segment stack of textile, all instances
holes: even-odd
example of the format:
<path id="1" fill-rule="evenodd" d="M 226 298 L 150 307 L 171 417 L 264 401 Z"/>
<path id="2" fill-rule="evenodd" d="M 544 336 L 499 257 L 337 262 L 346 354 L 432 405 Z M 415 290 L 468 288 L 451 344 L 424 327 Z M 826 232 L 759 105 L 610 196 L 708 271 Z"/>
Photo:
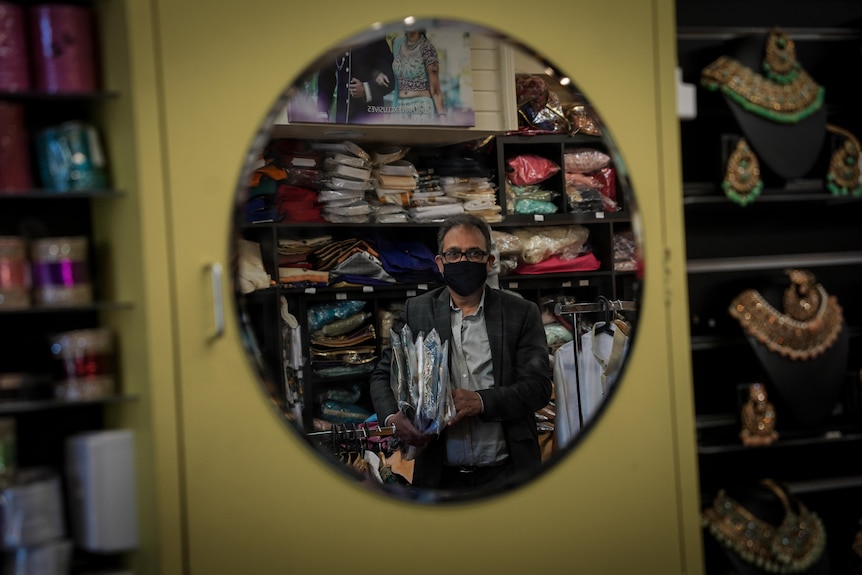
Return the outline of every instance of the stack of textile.
<path id="1" fill-rule="evenodd" d="M 388 154 L 385 161 L 374 165 L 373 186 L 378 200 L 385 205 L 393 205 L 402 208 L 409 206 L 417 186 L 418 173 L 413 163 L 400 158 L 396 159 L 396 154 Z"/>
<path id="2" fill-rule="evenodd" d="M 310 334 L 310 364 L 313 372 L 321 377 L 327 378 L 369 373 L 374 367 L 376 358 L 376 334 L 371 313 L 365 310 L 366 302 L 362 300 L 346 300 L 333 303 L 325 303 L 308 306 L 308 327 Z"/>
<path id="3" fill-rule="evenodd" d="M 569 204 L 573 212 L 591 212 L 606 211 L 611 212 L 620 210 L 616 196 L 615 173 L 610 156 L 600 150 L 588 147 L 572 147 L 566 149 L 564 154 L 565 176 L 565 186 Z"/>
<path id="4" fill-rule="evenodd" d="M 441 185 L 447 197 L 455 199 L 461 204 L 464 212 L 471 213 L 480 217 L 489 223 L 502 221 L 502 209 L 497 203 L 496 189 L 491 179 L 487 177 L 459 177 L 447 176 L 440 179 Z"/>
<path id="5" fill-rule="evenodd" d="M 560 209 L 556 202 L 559 192 L 554 191 L 553 185 L 544 184 L 548 179 L 560 171 L 560 165 L 550 159 L 534 154 L 519 154 L 507 160 L 506 190 L 508 203 L 508 212 L 514 214 L 550 214 L 555 213 Z"/>
<path id="6" fill-rule="evenodd" d="M 323 184 L 317 198 L 323 205 L 323 217 L 326 221 L 334 223 L 368 223 L 373 209 L 365 199 L 365 193 L 371 186 L 372 167 L 370 155 L 359 146 L 350 142 L 344 142 L 337 144 L 314 144 L 318 149 L 322 149 L 325 153 Z"/>
<path id="7" fill-rule="evenodd" d="M 251 223 L 257 223 L 278 221 L 297 222 L 322 222 L 317 196 L 322 174 L 322 155 L 311 149 L 305 142 L 283 139 L 274 139 L 263 152 L 259 167 L 252 174 L 249 189 L 249 197 L 246 208 L 247 220 Z"/>
<path id="8" fill-rule="evenodd" d="M 351 237 L 343 240 L 335 241 L 314 251 L 315 268 L 329 272 L 331 286 L 355 285 L 390 285 L 397 281 L 385 271 L 377 250 L 368 242 L 358 238 Z"/>
<path id="9" fill-rule="evenodd" d="M 278 240 L 277 250 L 278 254 L 278 280 L 280 284 L 289 287 L 326 287 L 329 283 L 329 272 L 315 269 L 312 256 L 315 250 L 327 245 L 332 242 L 332 235 L 321 235 L 310 238 L 283 238 Z"/>

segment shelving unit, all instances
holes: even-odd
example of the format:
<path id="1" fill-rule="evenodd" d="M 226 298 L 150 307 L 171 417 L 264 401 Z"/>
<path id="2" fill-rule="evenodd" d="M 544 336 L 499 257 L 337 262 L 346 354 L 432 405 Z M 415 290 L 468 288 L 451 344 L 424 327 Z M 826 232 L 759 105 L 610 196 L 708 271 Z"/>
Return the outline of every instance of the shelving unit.
<path id="1" fill-rule="evenodd" d="M 527 227 L 534 228 L 578 224 L 590 229 L 589 246 L 602 265 L 595 271 L 574 272 L 533 275 L 500 275 L 499 288 L 512 290 L 537 303 L 546 298 L 574 296 L 580 301 L 594 301 L 600 294 L 612 299 L 635 299 L 636 272 L 616 270 L 614 264 L 614 235 L 631 228 L 631 221 L 624 198 L 630 193 L 628 181 L 617 171 L 617 193 L 620 210 L 615 212 L 574 213 L 568 206 L 563 178 L 564 153 L 568 147 L 590 146 L 606 150 L 600 137 L 590 136 L 497 134 L 487 166 L 497 189 L 497 200 L 505 215 L 503 221 L 490 224 L 493 230 L 504 231 Z M 283 368 L 284 343 L 279 326 L 279 298 L 284 295 L 288 302 L 288 308 L 303 327 L 303 358 L 310 358 L 309 337 L 305 326 L 308 308 L 316 304 L 347 300 L 363 300 L 376 328 L 375 348 L 380 351 L 378 313 L 402 302 L 407 298 L 440 285 L 435 281 L 418 284 L 397 284 L 385 286 L 290 288 L 277 286 L 243 295 L 241 300 L 256 339 L 254 348 L 260 351 L 261 366 L 268 373 L 264 378 L 271 394 L 277 398 L 284 398 L 286 393 Z M 277 277 L 277 259 L 274 248 L 282 237 L 311 237 L 328 234 L 334 238 L 386 236 L 391 239 L 406 238 L 420 241 L 435 254 L 438 222 L 377 223 L 357 224 L 284 222 L 241 225 L 242 237 L 260 243 L 265 267 L 272 277 Z M 505 183 L 506 160 L 516 154 L 532 153 L 548 158 L 560 166 L 560 173 L 543 182 L 542 186 L 557 191 L 557 213 L 542 215 L 506 214 Z M 307 360 L 299 375 L 305 404 L 299 424 L 307 433 L 312 432 L 315 414 L 314 397 L 327 386 L 345 386 L 359 382 L 364 392 L 358 405 L 373 411 L 367 391 L 367 376 L 320 377 L 314 374 Z M 395 145 L 389 139 L 358 143 L 371 149 L 376 145 Z M 404 146 L 403 133 L 398 132 L 397 141 Z"/>
<path id="2" fill-rule="evenodd" d="M 859 6 L 851 2 L 834 2 L 823 7 L 810 3 L 765 2 L 743 8 L 693 0 L 677 2 L 677 48 L 684 81 L 697 86 L 697 118 L 681 122 L 691 345 L 702 507 L 710 506 L 719 489 L 769 478 L 778 480 L 825 521 L 832 572 L 846 572 L 852 538 L 862 518 L 862 460 L 857 456 L 862 442 L 862 310 L 857 302 L 862 276 L 862 237 L 857 230 L 862 211 L 862 198 L 834 197 L 825 186 L 828 161 L 835 144 L 827 135 L 820 155 L 810 173 L 798 179 L 784 180 L 760 162 L 764 187 L 760 196 L 743 208 L 726 197 L 720 187 L 728 154 L 727 141 L 742 133 L 722 96 L 700 87 L 700 71 L 742 37 L 765 36 L 777 25 L 796 42 L 796 57 L 814 80 L 824 87 L 828 121 L 857 135 L 862 133 L 862 116 L 852 102 L 855 89 L 840 70 L 862 46 Z M 746 289 L 780 281 L 786 269 L 809 269 L 842 307 L 849 346 L 844 385 L 827 424 L 814 429 L 799 424 L 787 410 L 737 321 L 727 311 L 733 298 Z M 741 412 L 749 383 L 764 382 L 775 406 L 778 440 L 767 446 L 744 446 L 740 440 Z M 706 573 L 723 573 L 724 559 L 706 535 Z"/>
<path id="3" fill-rule="evenodd" d="M 100 146 L 104 144 L 105 128 L 99 124 L 103 106 L 121 98 L 117 91 L 97 89 L 93 91 L 55 92 L 26 91 L 0 92 L 0 102 L 12 103 L 23 110 L 30 160 L 28 167 L 33 184 L 32 188 L 0 190 L 0 236 L 12 236 L 23 241 L 27 253 L 25 259 L 28 268 L 35 263 L 29 252 L 34 240 L 59 237 L 83 237 L 87 239 L 86 276 L 92 287 L 92 300 L 88 302 L 56 303 L 39 303 L 31 291 L 29 305 L 25 307 L 0 306 L 1 345 L 0 372 L 12 381 L 19 374 L 40 381 L 40 386 L 7 387 L 1 390 L 0 416 L 14 420 L 16 468 L 20 470 L 43 469 L 60 477 L 64 540 L 74 540 L 73 512 L 67 467 L 66 440 L 73 435 L 112 427 L 107 412 L 111 407 L 136 402 L 139 395 L 122 392 L 117 352 L 103 357 L 96 351 L 87 361 L 99 364 L 98 374 L 108 373 L 113 379 L 115 392 L 104 396 L 85 396 L 78 399 L 63 399 L 54 393 L 66 374 L 51 350 L 51 338 L 67 332 L 106 327 L 106 318 L 134 309 L 134 302 L 117 300 L 112 296 L 110 271 L 113 267 L 110 250 L 96 237 L 94 213 L 102 202 L 122 201 L 126 191 L 109 187 L 60 191 L 42 184 L 34 142 L 40 130 L 72 121 L 80 121 L 96 127 Z M 67 564 L 70 573 L 121 569 L 127 558 L 124 553 L 95 553 L 74 546 Z M 15 552 L 7 550 L 1 555 L 4 561 Z M 111 179 L 109 157 L 106 178 Z"/>

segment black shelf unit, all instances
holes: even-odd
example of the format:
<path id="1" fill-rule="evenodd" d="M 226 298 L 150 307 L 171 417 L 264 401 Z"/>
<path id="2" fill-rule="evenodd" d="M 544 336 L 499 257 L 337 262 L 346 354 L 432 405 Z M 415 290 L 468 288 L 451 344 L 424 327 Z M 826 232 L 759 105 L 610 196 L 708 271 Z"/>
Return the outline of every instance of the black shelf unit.
<path id="1" fill-rule="evenodd" d="M 744 208 L 730 201 L 720 188 L 731 141 L 743 134 L 723 97 L 700 86 L 700 71 L 720 55 L 731 55 L 736 41 L 752 36 L 765 37 L 777 25 L 796 42 L 796 57 L 813 79 L 825 88 L 826 120 L 860 136 L 862 127 L 855 86 L 842 69 L 857 69 L 862 57 L 862 5 L 843 0 L 820 3 L 804 1 L 718 2 L 707 0 L 679 0 L 676 5 L 678 62 L 684 82 L 697 86 L 697 116 L 680 122 L 692 362 L 701 501 L 703 507 L 709 506 L 720 488 L 771 478 L 780 481 L 823 519 L 827 534 L 831 573 L 847 573 L 850 544 L 862 518 L 862 459 L 858 455 L 862 442 L 862 309 L 856 301 L 862 287 L 862 235 L 858 231 L 858 218 L 862 216 L 862 198 L 833 196 L 824 183 L 834 142 L 827 133 L 820 155 L 808 175 L 785 181 L 761 161 L 763 192 Z M 815 429 L 801 426 L 788 414 L 737 321 L 727 313 L 732 299 L 744 290 L 780 280 L 785 269 L 809 269 L 842 306 L 850 347 L 842 391 L 827 422 Z M 779 439 L 769 446 L 744 446 L 740 440 L 741 408 L 748 383 L 765 382 L 775 409 Z M 730 567 L 712 539 L 705 534 L 706 574 L 724 573 Z"/>
<path id="2" fill-rule="evenodd" d="M 0 373 L 13 374 L 24 373 L 50 381 L 57 381 L 57 361 L 50 353 L 50 337 L 64 332 L 102 327 L 104 313 L 121 312 L 132 308 L 134 303 L 112 300 L 102 273 L 109 263 L 93 240 L 93 208 L 95 202 L 114 201 L 125 196 L 125 191 L 111 188 L 78 190 L 63 192 L 41 187 L 0 191 L 0 236 L 15 236 L 30 240 L 49 237 L 84 236 L 88 238 L 87 271 L 93 290 L 93 302 L 77 305 L 30 304 L 27 308 L 0 308 L 0 323 L 3 327 L 0 343 L 4 352 L 0 358 Z M 66 439 L 76 434 L 107 429 L 106 409 L 110 406 L 136 402 L 139 397 L 119 392 L 105 397 L 68 400 L 53 398 L 51 389 L 41 389 L 33 395 L 4 389 L 0 407 L 0 416 L 15 419 L 17 468 L 22 469 L 47 469 L 60 476 L 66 539 L 73 539 L 65 450 Z M 83 121 L 96 125 L 101 137 L 105 133 L 98 124 L 99 107 L 120 97 L 117 92 L 45 93 L 30 91 L 26 92 L 0 92 L 0 101 L 14 102 L 24 108 L 25 122 L 30 144 L 30 171 L 35 186 L 40 182 L 36 152 L 31 148 L 35 134 L 43 128 L 71 121 Z M 119 569 L 124 563 L 123 553 L 92 553 L 74 546 L 70 559 L 70 573 L 79 573 L 97 569 Z M 115 354 L 111 368 L 116 379 L 118 373 Z M 115 380 L 116 389 L 121 389 L 121 382 Z"/>
<path id="3" fill-rule="evenodd" d="M 614 235 L 632 229 L 631 218 L 624 199 L 630 194 L 630 184 L 619 170 L 615 171 L 619 211 L 612 212 L 573 212 L 566 204 L 564 173 L 564 154 L 567 148 L 590 147 L 608 152 L 600 137 L 590 136 L 501 134 L 494 137 L 485 164 L 497 189 L 497 203 L 503 208 L 504 220 L 490 224 L 493 230 L 510 231 L 516 228 L 558 226 L 580 224 L 590 230 L 589 246 L 602 265 L 595 271 L 533 275 L 500 275 L 499 288 L 512 290 L 537 303 L 548 297 L 574 296 L 580 301 L 593 301 L 600 295 L 615 299 L 632 300 L 636 298 L 636 272 L 616 270 L 614 264 Z M 379 312 L 402 303 L 407 298 L 440 285 L 434 281 L 420 284 L 398 284 L 385 286 L 288 288 L 278 285 L 239 296 L 251 332 L 266 388 L 276 398 L 286 398 L 286 384 L 283 366 L 284 342 L 279 323 L 279 302 L 282 295 L 288 302 L 288 308 L 303 326 L 302 355 L 306 361 L 299 375 L 305 404 L 299 426 L 307 432 L 313 431 L 314 397 L 327 386 L 347 386 L 358 382 L 364 391 L 359 405 L 373 411 L 367 391 L 367 375 L 322 378 L 314 374 L 309 365 L 309 335 L 305 328 L 307 311 L 310 305 L 346 300 L 363 300 L 375 323 L 378 354 L 380 343 Z M 371 238 L 378 233 L 392 238 L 405 237 L 420 241 L 435 253 L 439 222 L 410 222 L 401 223 L 366 223 L 360 224 L 285 222 L 270 222 L 238 225 L 242 238 L 260 243 L 265 270 L 274 278 L 278 276 L 276 246 L 280 238 L 308 238 L 330 234 L 335 240 L 350 237 Z M 507 214 L 504 177 L 507 158 L 523 153 L 538 154 L 560 165 L 560 172 L 541 184 L 557 192 L 557 213 L 543 215 Z M 359 143 L 368 149 L 387 143 L 383 140 L 372 144 Z M 279 407 L 288 412 L 287 406 L 282 403 Z M 418 157 L 422 158 L 425 151 L 420 149 Z"/>

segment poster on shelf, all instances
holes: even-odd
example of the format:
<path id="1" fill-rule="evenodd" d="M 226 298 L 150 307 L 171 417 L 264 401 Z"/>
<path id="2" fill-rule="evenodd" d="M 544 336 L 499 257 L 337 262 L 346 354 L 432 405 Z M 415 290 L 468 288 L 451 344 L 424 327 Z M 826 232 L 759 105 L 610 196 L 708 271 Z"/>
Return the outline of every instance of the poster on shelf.
<path id="1" fill-rule="evenodd" d="M 287 116 L 290 123 L 374 124 L 385 125 L 430 125 L 458 127 L 475 126 L 473 99 L 470 37 L 468 32 L 429 28 L 413 29 L 379 38 L 338 53 L 322 61 L 296 83 L 287 103 Z"/>

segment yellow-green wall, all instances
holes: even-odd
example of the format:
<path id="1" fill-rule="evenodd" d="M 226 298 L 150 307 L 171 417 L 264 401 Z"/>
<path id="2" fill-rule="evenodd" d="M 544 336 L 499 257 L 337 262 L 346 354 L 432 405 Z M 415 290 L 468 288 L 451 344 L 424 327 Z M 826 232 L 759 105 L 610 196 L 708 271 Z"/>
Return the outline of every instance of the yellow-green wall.
<path id="1" fill-rule="evenodd" d="M 128 256 L 140 249 L 147 271 L 160 274 L 140 294 L 147 333 L 146 423 L 153 465 L 142 497 L 148 529 L 156 543 L 140 552 L 141 572 L 211 574 L 268 573 L 492 572 L 497 573 L 699 573 L 701 569 L 694 429 L 689 365 L 678 136 L 674 102 L 675 27 L 671 0 L 563 0 L 511 7 L 495 2 L 435 1 L 409 13 L 406 2 L 285 2 L 281 0 L 127 0 L 119 19 L 127 26 L 131 145 L 129 175 L 138 209 L 136 239 L 123 249 Z M 377 496 L 347 481 L 310 454 L 308 446 L 288 430 L 270 407 L 242 350 L 227 279 L 223 283 L 229 322 L 224 337 L 212 339 L 212 297 L 207 266 L 216 261 L 227 267 L 231 204 L 242 163 L 255 131 L 279 92 L 322 50 L 378 21 L 394 21 L 409 15 L 470 20 L 502 32 L 540 52 L 570 76 L 599 109 L 632 174 L 644 228 L 646 273 L 639 332 L 628 370 L 611 405 L 574 454 L 529 485 L 510 494 L 471 504 L 424 507 Z"/>

